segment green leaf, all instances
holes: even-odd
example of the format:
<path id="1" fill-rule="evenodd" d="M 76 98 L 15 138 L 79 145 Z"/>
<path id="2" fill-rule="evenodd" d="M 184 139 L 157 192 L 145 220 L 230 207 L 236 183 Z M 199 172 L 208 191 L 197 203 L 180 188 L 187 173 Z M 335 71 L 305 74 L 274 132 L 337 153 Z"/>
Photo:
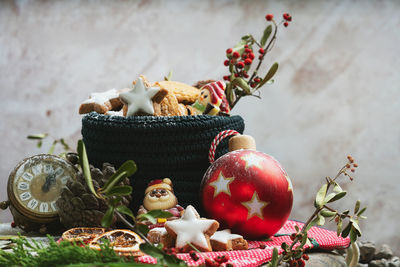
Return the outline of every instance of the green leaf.
<path id="1" fill-rule="evenodd" d="M 295 228 L 296 232 L 299 232 L 300 230 L 298 226 L 299 225 L 295 225 Z"/>
<path id="2" fill-rule="evenodd" d="M 317 217 L 318 219 L 316 223 L 317 225 L 321 226 L 325 224 L 325 219 L 322 215 L 318 214 Z"/>
<path id="3" fill-rule="evenodd" d="M 279 65 L 276 61 L 270 68 L 265 77 L 264 78 L 257 87 L 258 88 L 262 87 L 265 83 L 266 83 L 274 76 L 278 69 Z"/>
<path id="4" fill-rule="evenodd" d="M 335 216 L 337 213 L 326 209 L 322 209 L 324 210 L 320 210 L 322 211 L 320 212 L 323 217 L 327 217 L 327 218 Z"/>
<path id="5" fill-rule="evenodd" d="M 357 200 L 356 205 L 355 203 L 354 214 L 355 214 L 359 211 L 360 207 L 360 200 Z"/>
<path id="6" fill-rule="evenodd" d="M 273 249 L 272 255 L 271 262 L 270 262 L 272 267 L 276 267 L 277 266 L 278 258 L 278 250 L 275 246 Z"/>
<path id="7" fill-rule="evenodd" d="M 225 91 L 226 96 L 230 106 L 234 103 L 235 99 L 235 97 L 232 87 L 231 83 L 229 83 Z"/>
<path id="8" fill-rule="evenodd" d="M 325 204 L 324 201 L 327 191 L 327 184 L 323 184 L 319 190 L 317 194 L 315 199 L 315 203 L 314 203 L 316 208 L 320 208 Z"/>
<path id="9" fill-rule="evenodd" d="M 241 39 L 246 41 L 250 39 L 251 39 L 251 35 L 244 35 L 246 36 L 242 36 Z"/>
<path id="10" fill-rule="evenodd" d="M 47 137 L 48 135 L 47 133 L 43 133 L 41 134 L 37 134 L 29 135 L 28 134 L 27 139 L 36 140 L 41 140 Z"/>
<path id="11" fill-rule="evenodd" d="M 153 211 L 149 211 L 147 214 L 156 218 L 169 218 L 173 216 L 173 214 L 169 212 L 161 210 L 151 210 Z"/>
<path id="12" fill-rule="evenodd" d="M 147 254 L 157 259 L 162 259 L 164 256 L 165 255 L 162 250 L 150 244 L 146 243 L 142 243 L 141 245 L 140 243 L 140 250 L 146 254 Z"/>
<path id="13" fill-rule="evenodd" d="M 306 232 L 312 227 L 317 224 L 318 220 L 319 221 L 318 217 L 315 217 L 307 226 L 306 224 L 305 232 Z"/>
<path id="14" fill-rule="evenodd" d="M 49 154 L 51 154 L 51 156 L 54 152 L 55 147 L 57 143 L 57 140 L 53 141 L 52 145 L 49 150 L 48 153 Z"/>
<path id="15" fill-rule="evenodd" d="M 79 158 L 79 163 L 82 169 L 82 171 L 84 175 L 84 177 L 89 189 L 97 198 L 100 198 L 94 188 L 90 170 L 89 162 L 87 156 L 86 149 L 83 141 L 81 140 L 79 140 L 77 150 Z"/>
<path id="16" fill-rule="evenodd" d="M 232 81 L 232 85 L 235 86 L 237 86 L 243 89 L 247 94 L 251 94 L 251 90 L 249 85 L 248 84 L 243 78 L 238 77 L 236 78 Z"/>
<path id="17" fill-rule="evenodd" d="M 104 185 L 102 190 L 104 193 L 108 193 L 111 189 L 113 187 L 118 184 L 124 179 L 127 177 L 129 177 L 135 173 L 137 169 L 135 162 L 131 160 L 127 160 L 129 161 L 124 162 L 120 167 L 107 181 Z"/>
<path id="18" fill-rule="evenodd" d="M 139 231 L 145 236 L 147 236 L 148 233 L 150 229 L 149 230 L 148 226 L 142 223 L 138 223 L 137 225 L 136 223 L 136 226 L 138 230 Z"/>
<path id="19" fill-rule="evenodd" d="M 68 144 L 67 144 L 63 138 L 62 139 L 61 137 L 60 142 L 63 146 L 65 151 L 66 150 L 69 150 L 70 148 Z"/>
<path id="20" fill-rule="evenodd" d="M 241 56 L 243 52 L 244 52 L 245 48 L 244 46 L 247 44 L 247 41 L 242 39 L 242 40 L 237 43 L 233 48 L 233 52 L 237 51 Z"/>
<path id="21" fill-rule="evenodd" d="M 122 199 L 122 197 L 118 196 L 117 197 L 113 197 L 109 198 L 108 199 L 109 206 L 117 207 L 115 206 L 120 203 Z"/>
<path id="22" fill-rule="evenodd" d="M 101 220 L 101 225 L 106 228 L 110 227 L 111 223 L 112 224 L 114 212 L 114 207 L 110 206 L 107 210 L 102 219 Z"/>
<path id="23" fill-rule="evenodd" d="M 355 230 L 357 234 L 357 235 L 361 236 L 362 232 L 361 233 L 361 229 L 358 224 L 358 221 L 352 218 L 350 218 L 351 223 L 352 221 L 352 226 Z"/>
<path id="24" fill-rule="evenodd" d="M 133 187 L 125 185 L 127 186 L 115 186 L 109 190 L 106 194 L 108 196 L 126 196 L 131 194 L 132 192 L 132 188 Z"/>
<path id="25" fill-rule="evenodd" d="M 341 236 L 344 238 L 348 236 L 350 232 L 352 225 L 352 224 L 350 221 L 343 230 Z"/>
<path id="26" fill-rule="evenodd" d="M 264 47 L 269 37 L 272 32 L 272 25 L 268 25 L 264 31 L 263 35 L 260 42 L 261 46 Z"/>
<path id="27" fill-rule="evenodd" d="M 164 77 L 165 82 L 166 81 L 170 81 L 172 77 L 172 69 L 168 74 L 168 75 Z"/>
<path id="28" fill-rule="evenodd" d="M 127 207 L 123 205 L 119 205 L 121 206 L 117 206 L 115 209 L 119 212 L 123 214 L 127 215 L 133 219 L 134 220 L 135 218 L 131 210 Z"/>
<path id="29" fill-rule="evenodd" d="M 340 236 L 341 231 L 342 233 L 342 228 L 343 224 L 342 219 L 339 217 L 338 221 L 339 220 L 337 224 L 337 236 Z"/>
<path id="30" fill-rule="evenodd" d="M 301 244 L 300 242 L 300 247 L 303 247 L 306 243 L 308 239 L 308 235 L 307 232 L 305 232 L 302 237 Z"/>
<path id="31" fill-rule="evenodd" d="M 343 191 L 343 190 L 340 186 L 340 185 L 335 182 L 335 185 L 333 189 L 334 192 L 339 193 Z"/>
<path id="32" fill-rule="evenodd" d="M 336 195 L 336 193 L 332 193 L 334 192 L 330 193 L 325 197 L 324 202 L 327 203 Z"/>
<path id="33" fill-rule="evenodd" d="M 367 208 L 365 206 L 364 208 L 360 210 L 357 214 L 357 216 L 360 216 L 365 212 Z"/>
<path id="34" fill-rule="evenodd" d="M 350 239 L 351 243 L 352 243 L 356 242 L 357 238 L 357 233 L 354 227 L 351 227 L 350 234 Z"/>
<path id="35" fill-rule="evenodd" d="M 145 214 L 141 214 L 136 217 L 137 219 L 137 220 L 141 221 L 146 220 L 150 221 L 152 224 L 156 224 L 157 222 L 156 218 L 152 216 L 147 213 L 143 213 Z"/>
<path id="36" fill-rule="evenodd" d="M 343 191 L 338 193 L 333 197 L 327 202 L 330 203 L 336 201 L 344 197 L 347 193 L 346 191 Z"/>
<path id="37" fill-rule="evenodd" d="M 37 147 L 40 148 L 41 148 L 42 144 L 42 140 L 39 140 L 37 143 Z"/>

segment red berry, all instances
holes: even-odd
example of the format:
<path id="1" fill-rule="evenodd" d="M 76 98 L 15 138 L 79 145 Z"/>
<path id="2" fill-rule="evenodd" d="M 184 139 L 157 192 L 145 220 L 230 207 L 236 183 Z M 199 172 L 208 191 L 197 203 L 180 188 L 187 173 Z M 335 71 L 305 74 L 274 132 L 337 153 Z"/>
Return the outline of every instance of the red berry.
<path id="1" fill-rule="evenodd" d="M 14 228 L 16 227 L 16 223 L 14 222 L 15 221 L 11 222 L 11 227 Z"/>
<path id="2" fill-rule="evenodd" d="M 250 47 L 246 44 L 246 45 L 243 46 L 246 48 Z"/>
<path id="3" fill-rule="evenodd" d="M 260 48 L 258 52 L 261 54 L 264 54 L 264 49 L 262 48 Z"/>
<path id="4" fill-rule="evenodd" d="M 254 53 L 249 53 L 249 58 L 253 60 L 255 57 Z"/>
<path id="5" fill-rule="evenodd" d="M 251 65 L 252 64 L 252 60 L 250 58 L 246 58 L 248 59 L 245 59 L 244 63 L 246 64 L 244 65 Z"/>
<path id="6" fill-rule="evenodd" d="M 286 27 L 288 27 L 289 23 L 288 22 L 284 22 L 283 26 L 284 25 Z"/>
<path id="7" fill-rule="evenodd" d="M 233 58 L 239 58 L 240 56 L 240 55 L 236 50 L 233 54 Z"/>
<path id="8" fill-rule="evenodd" d="M 292 233 L 290 237 L 290 238 L 292 241 L 296 238 L 296 234 L 294 233 Z"/>
<path id="9" fill-rule="evenodd" d="M 309 260 L 309 256 L 307 254 L 303 254 L 302 257 L 304 260 Z"/>
<path id="10" fill-rule="evenodd" d="M 256 83 L 251 83 L 250 87 L 251 86 L 253 89 L 256 85 Z"/>
<path id="11" fill-rule="evenodd" d="M 260 60 L 264 57 L 261 55 L 257 58 Z"/>
<path id="12" fill-rule="evenodd" d="M 237 68 L 241 69 L 242 68 L 244 67 L 244 63 L 241 61 L 236 64 Z"/>
<path id="13" fill-rule="evenodd" d="M 207 259 L 206 257 L 205 262 L 206 267 L 214 267 L 215 262 L 212 260 L 208 258 Z"/>
<path id="14" fill-rule="evenodd" d="M 223 76 L 223 79 L 227 81 L 229 81 L 230 77 L 228 76 Z"/>
<path id="15" fill-rule="evenodd" d="M 253 51 L 249 48 L 245 48 L 245 52 L 248 53 L 252 52 Z"/>
<path id="16" fill-rule="evenodd" d="M 266 247 L 266 245 L 264 244 L 260 244 L 259 247 L 261 249 L 265 249 Z"/>
<path id="17" fill-rule="evenodd" d="M 235 73 L 234 75 L 235 77 L 239 77 L 239 73 Z"/>
<path id="18" fill-rule="evenodd" d="M 225 60 L 224 63 L 225 66 L 229 66 L 229 60 Z"/>
<path id="19" fill-rule="evenodd" d="M 267 14 L 265 18 L 266 18 L 267 21 L 271 21 L 273 18 L 273 14 Z"/>
<path id="20" fill-rule="evenodd" d="M 262 80 L 258 77 L 257 77 L 253 80 L 257 83 L 258 83 Z"/>
<path id="21" fill-rule="evenodd" d="M 247 54 L 243 53 L 241 57 L 242 59 L 246 59 L 247 58 Z"/>
<path id="22" fill-rule="evenodd" d="M 230 62 L 231 64 L 235 64 L 236 60 L 234 59 L 233 58 Z"/>
<path id="23" fill-rule="evenodd" d="M 283 13 L 283 17 L 285 20 L 289 20 L 290 22 L 291 18 L 291 17 L 289 13 Z"/>
<path id="24" fill-rule="evenodd" d="M 228 48 L 226 51 L 227 54 L 233 53 L 231 52 L 233 51 L 232 48 Z"/>
<path id="25" fill-rule="evenodd" d="M 298 267 L 304 267 L 305 265 L 305 261 L 301 259 L 299 259 L 298 261 L 297 259 Z"/>

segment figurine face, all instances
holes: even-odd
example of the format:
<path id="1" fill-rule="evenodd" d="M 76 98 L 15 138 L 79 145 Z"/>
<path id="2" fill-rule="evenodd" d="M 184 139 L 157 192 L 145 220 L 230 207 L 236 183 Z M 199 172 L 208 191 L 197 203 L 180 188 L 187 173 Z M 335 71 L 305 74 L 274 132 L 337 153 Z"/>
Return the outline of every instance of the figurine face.
<path id="1" fill-rule="evenodd" d="M 165 189 L 160 188 L 158 189 L 154 189 L 149 192 L 146 194 L 144 199 L 143 204 L 146 209 L 150 211 L 151 210 L 161 209 L 162 210 L 171 208 L 177 205 L 177 199 L 174 194 L 170 191 Z"/>
<path id="2" fill-rule="evenodd" d="M 208 89 L 202 89 L 199 96 L 199 100 L 198 98 L 199 103 L 205 106 L 209 103 L 211 103 L 211 97 L 210 93 Z"/>

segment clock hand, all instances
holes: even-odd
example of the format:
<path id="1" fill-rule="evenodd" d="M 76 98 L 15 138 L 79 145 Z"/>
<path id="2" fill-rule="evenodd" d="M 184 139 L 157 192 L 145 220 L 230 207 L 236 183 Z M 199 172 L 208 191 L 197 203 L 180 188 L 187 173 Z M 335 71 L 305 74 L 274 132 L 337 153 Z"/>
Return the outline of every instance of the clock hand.
<path id="1" fill-rule="evenodd" d="M 51 185 L 55 183 L 56 174 L 53 172 L 49 174 L 46 178 L 46 180 L 42 187 L 42 191 L 44 192 L 48 192 L 50 189 Z"/>

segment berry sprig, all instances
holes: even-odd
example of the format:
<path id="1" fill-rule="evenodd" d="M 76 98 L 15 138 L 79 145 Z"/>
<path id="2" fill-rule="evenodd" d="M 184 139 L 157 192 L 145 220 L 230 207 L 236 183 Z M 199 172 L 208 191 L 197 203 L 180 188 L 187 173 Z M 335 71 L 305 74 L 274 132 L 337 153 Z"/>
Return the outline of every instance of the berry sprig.
<path id="1" fill-rule="evenodd" d="M 288 263 L 290 267 L 298 267 L 305 266 L 305 262 L 310 258 L 305 253 L 305 245 L 310 243 L 308 236 L 308 230 L 315 225 L 321 226 L 325 224 L 325 219 L 328 218 L 336 224 L 337 228 L 337 235 L 344 238 L 350 235 L 351 246 L 355 246 L 356 239 L 361 236 L 361 231 L 359 224 L 359 219 L 367 219 L 362 215 L 365 211 L 366 207 L 360 209 L 360 201 L 358 200 L 355 205 L 353 214 L 351 216 L 349 209 L 341 212 L 328 205 L 344 197 L 348 193 L 342 189 L 337 180 L 341 176 L 348 177 L 350 181 L 355 180 L 350 173 L 354 173 L 358 165 L 352 156 L 347 156 L 347 162 L 338 172 L 334 178 L 326 177 L 326 183 L 322 185 L 317 194 L 314 201 L 315 211 L 300 230 L 298 226 L 295 227 L 296 232 L 289 237 L 292 241 L 290 245 L 285 242 L 281 244 L 282 254 L 278 257 L 278 250 L 274 248 L 273 256 L 267 267 L 276 267 L 282 262 Z M 347 225 L 343 228 L 343 221 L 347 221 Z"/>
<path id="2" fill-rule="evenodd" d="M 288 13 L 284 13 L 282 21 L 277 24 L 272 13 L 265 16 L 266 21 L 270 23 L 265 29 L 259 42 L 250 34 L 243 36 L 240 42 L 232 48 L 228 48 L 226 51 L 226 55 L 227 59 L 224 61 L 224 65 L 229 68 L 229 74 L 222 77 L 228 83 L 225 91 L 231 110 L 237 103 L 242 96 L 254 96 L 260 98 L 260 94 L 255 94 L 257 90 L 267 83 L 271 83 L 273 82 L 272 78 L 275 74 L 279 66 L 277 62 L 273 63 L 267 73 L 262 78 L 258 73 L 267 53 L 271 51 L 275 43 L 278 27 L 282 23 L 286 28 L 293 19 Z M 258 58 L 258 62 L 256 65 L 255 63 Z M 255 65 L 257 67 L 251 67 Z"/>
<path id="3" fill-rule="evenodd" d="M 228 264 L 229 258 L 230 259 L 228 255 L 223 255 L 221 256 L 217 256 L 213 259 L 210 258 L 206 256 L 203 257 L 205 257 L 204 264 L 207 267 L 218 267 L 222 266 L 229 267 L 233 267 L 233 264 L 229 263 Z M 197 261 L 200 259 L 197 253 L 201 253 L 197 248 L 190 243 L 186 243 L 194 249 L 190 251 L 189 250 L 189 255 L 193 261 Z"/>

